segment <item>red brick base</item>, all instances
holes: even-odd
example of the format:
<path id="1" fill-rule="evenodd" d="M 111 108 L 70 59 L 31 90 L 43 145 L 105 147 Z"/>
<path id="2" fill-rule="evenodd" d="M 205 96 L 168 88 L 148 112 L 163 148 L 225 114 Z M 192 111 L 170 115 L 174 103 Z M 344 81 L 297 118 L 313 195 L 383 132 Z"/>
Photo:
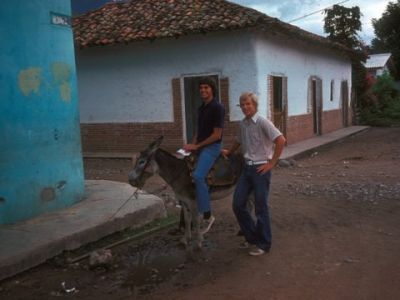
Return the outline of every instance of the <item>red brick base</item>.
<path id="1" fill-rule="evenodd" d="M 293 116 L 289 116 L 287 122 L 287 134 L 286 138 L 288 144 L 292 144 L 312 137 L 314 136 L 313 127 L 313 123 L 312 114 L 305 114 L 303 115 Z"/>
<path id="2" fill-rule="evenodd" d="M 121 123 L 81 124 L 82 147 L 84 154 L 100 152 L 105 153 L 133 153 L 145 149 L 147 145 L 161 135 L 164 135 L 163 147 L 170 150 L 176 148 L 176 145 L 182 145 L 183 142 L 182 137 L 182 128 L 177 126 L 172 122 L 170 123 Z"/>
<path id="3" fill-rule="evenodd" d="M 172 123 L 120 123 L 120 124 L 106 123 L 102 124 L 81 124 L 82 145 L 84 154 L 103 153 L 101 154 L 114 153 L 134 153 L 145 149 L 147 145 L 161 135 L 165 136 L 161 147 L 169 151 L 175 151 L 184 145 L 182 127 L 177 127 Z M 232 143 L 237 132 L 239 122 L 225 122 L 225 126 L 223 140 L 225 147 L 229 147 Z"/>
<path id="4" fill-rule="evenodd" d="M 133 153 L 144 149 L 148 144 L 161 135 L 165 136 L 162 147 L 170 151 L 175 151 L 184 144 L 182 125 L 174 122 L 169 123 L 123 123 L 81 124 L 82 147 L 84 153 Z M 287 139 L 289 145 L 312 137 L 314 136 L 312 118 L 311 114 L 303 115 L 288 117 L 287 132 Z M 322 133 L 328 133 L 336 130 L 342 127 L 341 110 L 323 112 L 322 129 Z M 233 142 L 238 130 L 239 121 L 231 122 L 226 120 L 225 124 L 223 140 L 225 147 L 229 147 Z"/>
<path id="5" fill-rule="evenodd" d="M 313 137 L 314 135 L 312 113 L 301 115 L 288 117 L 287 132 L 287 138 L 288 144 L 293 144 L 300 141 Z M 340 109 L 338 110 L 323 111 L 322 116 L 322 134 L 328 133 L 342 128 L 342 112 Z"/>
<path id="6" fill-rule="evenodd" d="M 342 112 L 340 109 L 338 110 L 323 111 L 322 116 L 322 132 L 323 134 L 331 132 L 339 129 L 343 127 L 342 122 Z"/>

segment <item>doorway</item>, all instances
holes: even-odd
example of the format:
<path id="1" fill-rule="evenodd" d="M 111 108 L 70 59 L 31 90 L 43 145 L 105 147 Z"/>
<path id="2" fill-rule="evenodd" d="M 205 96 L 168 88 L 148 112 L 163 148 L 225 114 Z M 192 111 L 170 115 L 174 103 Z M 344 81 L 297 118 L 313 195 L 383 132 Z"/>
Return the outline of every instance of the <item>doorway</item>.
<path id="1" fill-rule="evenodd" d="M 342 114 L 342 123 L 343 127 L 347 127 L 348 125 L 348 117 L 349 97 L 349 93 L 348 84 L 347 80 L 345 80 L 341 82 L 341 94 Z"/>
<path id="2" fill-rule="evenodd" d="M 287 102 L 285 98 L 287 85 L 286 83 L 287 78 L 280 76 L 271 76 L 272 84 L 272 120 L 275 126 L 280 130 L 282 134 L 286 136 L 286 104 Z"/>
<path id="3" fill-rule="evenodd" d="M 199 92 L 199 81 L 205 76 L 213 78 L 217 84 L 217 95 L 214 96 L 219 100 L 219 79 L 218 75 L 205 75 L 203 76 L 198 76 L 184 77 L 184 90 L 185 112 L 185 118 L 186 140 L 188 143 L 192 142 L 194 136 L 197 128 L 197 123 L 198 109 L 201 105 L 203 103 Z"/>
<path id="4" fill-rule="evenodd" d="M 315 135 L 321 135 L 322 133 L 321 124 L 322 126 L 322 80 L 314 76 L 311 80 L 311 88 L 310 86 L 311 92 L 311 104 L 312 108 L 313 126 L 313 131 Z"/>

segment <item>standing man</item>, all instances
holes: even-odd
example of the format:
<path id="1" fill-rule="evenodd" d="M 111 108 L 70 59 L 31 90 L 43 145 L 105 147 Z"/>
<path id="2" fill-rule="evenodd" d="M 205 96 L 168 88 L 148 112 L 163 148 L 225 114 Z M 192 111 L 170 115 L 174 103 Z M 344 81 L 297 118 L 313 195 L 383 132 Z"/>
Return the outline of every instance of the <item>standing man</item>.
<path id="1" fill-rule="evenodd" d="M 183 148 L 187 151 L 199 151 L 197 164 L 192 176 L 194 180 L 196 189 L 196 197 L 198 212 L 203 215 L 202 234 L 208 232 L 216 219 L 211 213 L 209 189 L 206 180 L 208 174 L 215 161 L 221 152 L 221 146 L 224 116 L 225 112 L 223 107 L 216 98 L 216 94 L 217 88 L 216 83 L 212 77 L 204 77 L 199 82 L 200 96 L 203 102 L 198 111 L 197 131 L 191 144 L 186 144 Z"/>
<path id="2" fill-rule="evenodd" d="M 271 176 L 271 169 L 276 165 L 284 147 L 286 140 L 279 130 L 268 120 L 261 116 L 257 113 L 258 105 L 257 96 L 253 93 L 243 93 L 240 97 L 240 107 L 245 117 L 240 123 L 240 129 L 237 141 L 233 144 L 229 150 L 222 150 L 222 154 L 226 156 L 232 154 L 241 145 L 244 153 L 245 165 L 236 187 L 233 200 L 233 210 L 246 240 L 252 247 L 249 254 L 253 256 L 257 256 L 269 252 L 271 245 L 271 234 L 270 221 L 268 207 L 268 199 Z M 247 202 L 251 192 L 254 192 L 254 204 L 255 208 L 256 222 L 252 218 L 247 208 Z"/>

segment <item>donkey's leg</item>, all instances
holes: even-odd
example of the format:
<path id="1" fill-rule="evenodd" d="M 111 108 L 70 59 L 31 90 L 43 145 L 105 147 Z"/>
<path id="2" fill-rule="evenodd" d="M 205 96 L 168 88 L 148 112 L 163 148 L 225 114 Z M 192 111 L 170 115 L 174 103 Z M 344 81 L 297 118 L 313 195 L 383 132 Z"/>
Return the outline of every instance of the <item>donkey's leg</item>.
<path id="1" fill-rule="evenodd" d="M 197 209 L 197 205 L 196 201 L 192 201 L 192 205 L 191 206 L 192 210 L 191 210 L 194 228 L 194 232 L 196 239 L 196 243 L 195 245 L 197 249 L 201 249 L 202 248 L 203 236 L 200 226 L 201 219 L 201 215 L 199 214 Z"/>
<path id="2" fill-rule="evenodd" d="M 190 205 L 188 205 L 187 201 L 183 200 L 182 202 L 182 206 L 184 215 L 185 225 L 184 235 L 181 239 L 181 242 L 186 246 L 188 246 L 190 242 L 191 238 L 191 231 L 192 215 L 190 211 Z"/>
<path id="3" fill-rule="evenodd" d="M 184 230 L 185 226 L 184 208 L 182 207 L 181 206 L 180 215 L 179 226 L 179 230 Z"/>

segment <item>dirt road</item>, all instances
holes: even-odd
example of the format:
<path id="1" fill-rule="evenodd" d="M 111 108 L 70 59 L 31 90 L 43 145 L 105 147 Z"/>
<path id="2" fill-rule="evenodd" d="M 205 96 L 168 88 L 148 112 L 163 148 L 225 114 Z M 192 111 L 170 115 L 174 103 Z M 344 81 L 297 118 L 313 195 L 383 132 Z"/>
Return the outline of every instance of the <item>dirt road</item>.
<path id="1" fill-rule="evenodd" d="M 145 240 L 128 243 L 113 249 L 114 263 L 110 269 L 89 269 L 87 261 L 68 265 L 56 259 L 27 272 L 0 283 L 0 299 L 54 299 L 58 297 L 74 299 L 317 299 L 400 299 L 400 128 L 374 128 L 297 161 L 296 167 L 275 168 L 270 199 L 273 233 L 273 247 L 269 254 L 258 257 L 250 257 L 246 251 L 237 247 L 243 238 L 236 236 L 238 228 L 232 213 L 230 197 L 212 203 L 217 219 L 215 225 L 207 236 L 204 249 L 201 253 L 188 253 L 178 245 L 178 237 L 167 230 L 151 236 Z M 89 159 L 85 161 L 86 177 L 90 179 L 108 179 L 125 181 L 130 161 Z M 68 287 L 75 287 L 79 291 L 65 294 L 60 285 L 63 280 Z M 156 189 L 161 183 L 156 177 L 148 186 L 149 190 Z"/>

